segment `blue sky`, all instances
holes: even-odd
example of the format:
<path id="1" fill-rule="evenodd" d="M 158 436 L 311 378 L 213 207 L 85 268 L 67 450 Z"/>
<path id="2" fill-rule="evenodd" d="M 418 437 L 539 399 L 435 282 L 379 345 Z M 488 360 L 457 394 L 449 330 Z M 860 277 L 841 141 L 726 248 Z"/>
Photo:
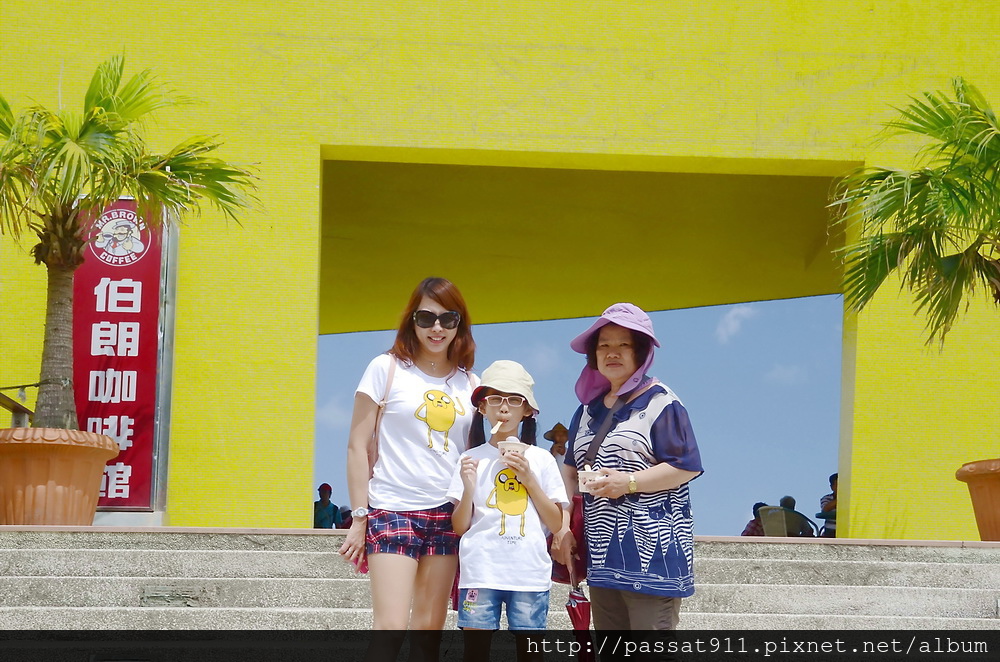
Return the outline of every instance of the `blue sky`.
<path id="1" fill-rule="evenodd" d="M 751 508 L 756 500 L 774 504 L 785 494 L 795 497 L 800 511 L 811 517 L 819 510 L 819 498 L 829 491 L 827 477 L 837 470 L 841 375 L 842 297 L 828 296 L 730 305 L 651 313 L 660 344 L 651 373 L 672 388 L 688 409 L 706 472 L 691 484 L 696 535 L 738 535 L 752 515 Z M 540 432 L 560 421 L 567 425 L 578 404 L 572 389 L 585 359 L 568 348 L 569 340 L 587 328 L 603 307 L 591 318 L 473 326 L 477 349 L 475 369 L 479 373 L 497 358 L 521 362 L 536 379 Z M 344 462 L 354 391 L 368 361 L 391 345 L 394 331 L 319 336 L 314 484 L 331 483 L 334 503 L 347 504 Z"/>

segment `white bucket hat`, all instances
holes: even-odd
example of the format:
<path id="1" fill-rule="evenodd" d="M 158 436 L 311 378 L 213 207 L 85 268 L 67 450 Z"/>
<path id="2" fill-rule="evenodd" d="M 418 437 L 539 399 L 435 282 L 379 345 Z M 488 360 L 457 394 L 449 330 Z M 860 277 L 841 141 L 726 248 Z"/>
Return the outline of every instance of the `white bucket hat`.
<path id="1" fill-rule="evenodd" d="M 520 395 L 524 397 L 531 408 L 538 414 L 539 408 L 533 392 L 534 380 L 522 365 L 514 361 L 508 360 L 497 360 L 483 371 L 480 384 L 474 391 L 471 398 L 473 406 L 477 407 L 484 396 L 486 388 L 502 392 Z"/>

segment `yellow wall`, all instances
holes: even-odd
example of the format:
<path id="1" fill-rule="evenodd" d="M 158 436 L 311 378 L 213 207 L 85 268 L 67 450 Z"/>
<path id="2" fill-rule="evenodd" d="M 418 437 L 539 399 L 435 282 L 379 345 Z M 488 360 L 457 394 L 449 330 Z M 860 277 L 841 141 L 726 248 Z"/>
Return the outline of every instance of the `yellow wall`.
<path id="1" fill-rule="evenodd" d="M 324 147 L 365 146 L 670 157 L 695 172 L 706 157 L 780 163 L 776 174 L 795 175 L 793 161 L 850 162 L 876 158 L 900 162 L 910 145 L 874 153 L 867 144 L 875 126 L 912 92 L 946 86 L 949 76 L 963 73 L 994 99 L 1000 99 L 993 35 L 1000 33 L 1000 9 L 989 3 L 951 0 L 817 3 L 772 0 L 752 3 L 630 0 L 467 2 L 282 2 L 146 3 L 110 13 L 107 3 L 6 0 L 0 9 L 0 90 L 19 108 L 29 99 L 77 104 L 94 66 L 108 55 L 125 50 L 130 71 L 149 66 L 203 104 L 169 112 L 151 129 L 163 146 L 192 132 L 220 133 L 229 158 L 259 163 L 263 211 L 247 217 L 242 228 L 225 224 L 213 213 L 189 221 L 181 233 L 176 353 L 167 522 L 174 525 L 307 526 L 311 481 Z M 897 304 L 889 292 L 858 323 L 853 401 L 854 446 L 848 429 L 842 458 L 849 458 L 850 534 L 878 537 L 976 538 L 960 483 L 946 477 L 961 462 L 995 453 L 996 334 L 989 334 L 992 311 L 984 311 L 950 337 L 944 355 L 928 353 L 907 301 Z M 5 239 L 0 242 L 0 382 L 34 381 L 41 273 Z M 894 448 L 907 462 L 891 465 L 877 448 Z M 932 499 L 946 516 L 928 514 L 927 485 Z M 931 443 L 947 447 L 948 454 L 923 451 Z M 581 292 L 580 308 L 600 309 Z M 930 401 L 928 379 L 943 400 Z"/>

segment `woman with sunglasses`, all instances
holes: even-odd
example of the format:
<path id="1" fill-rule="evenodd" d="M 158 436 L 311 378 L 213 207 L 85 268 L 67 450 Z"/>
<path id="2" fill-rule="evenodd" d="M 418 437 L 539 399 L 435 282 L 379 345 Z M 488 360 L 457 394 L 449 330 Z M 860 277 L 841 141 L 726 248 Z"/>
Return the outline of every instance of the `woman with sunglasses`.
<path id="1" fill-rule="evenodd" d="M 348 446 L 347 476 L 353 521 L 339 553 L 359 567 L 367 557 L 375 630 L 442 630 L 457 565 L 459 539 L 451 524 L 453 506 L 445 494 L 467 443 L 473 412 L 468 404 L 479 379 L 471 373 L 475 350 L 466 304 L 458 289 L 445 278 L 427 278 L 412 292 L 391 350 L 371 361 L 357 389 Z M 373 638 L 366 660 L 394 660 L 403 639 L 386 634 Z M 418 638 L 412 643 L 423 649 L 423 659 L 436 660 L 439 635 Z M 370 467 L 368 451 L 381 401 L 385 402 L 378 429 L 377 460 Z"/>

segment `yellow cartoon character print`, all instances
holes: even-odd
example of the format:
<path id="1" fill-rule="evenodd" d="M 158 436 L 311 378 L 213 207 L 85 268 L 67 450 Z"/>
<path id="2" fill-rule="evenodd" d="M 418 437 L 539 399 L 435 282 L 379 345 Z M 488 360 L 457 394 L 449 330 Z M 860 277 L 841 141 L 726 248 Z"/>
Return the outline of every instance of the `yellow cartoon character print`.
<path id="1" fill-rule="evenodd" d="M 520 516 L 521 520 L 520 527 L 520 535 L 524 537 L 525 519 L 524 515 L 527 509 L 529 497 L 526 489 L 517 478 L 513 470 L 506 468 L 497 473 L 494 481 L 495 486 L 488 497 L 486 503 L 487 507 L 499 509 L 501 513 L 501 522 L 499 535 L 503 536 L 506 531 L 506 516 Z"/>
<path id="2" fill-rule="evenodd" d="M 444 442 L 443 447 L 444 451 L 448 451 L 448 433 L 455 423 L 457 416 L 464 416 L 465 412 L 460 403 L 444 392 L 437 390 L 430 390 L 424 393 L 424 401 L 415 413 L 417 419 L 425 422 L 428 427 L 428 448 L 433 448 L 433 432 L 444 432 Z M 421 412 L 426 412 L 422 416 Z"/>

